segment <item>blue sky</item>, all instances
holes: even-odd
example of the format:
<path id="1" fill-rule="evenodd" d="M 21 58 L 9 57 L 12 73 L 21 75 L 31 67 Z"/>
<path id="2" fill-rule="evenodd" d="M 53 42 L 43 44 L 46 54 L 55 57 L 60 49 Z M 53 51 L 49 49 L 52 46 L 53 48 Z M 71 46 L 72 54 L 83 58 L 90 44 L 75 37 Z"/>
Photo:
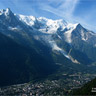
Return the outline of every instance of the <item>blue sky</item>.
<path id="1" fill-rule="evenodd" d="M 88 29 L 92 30 L 96 32 L 96 0 L 0 0 L 0 9 L 10 8 L 14 13 L 28 15 L 32 15 L 38 17 L 42 16 L 45 17 L 52 19 L 64 19 L 69 22 L 76 23 L 80 23 L 85 27 Z"/>

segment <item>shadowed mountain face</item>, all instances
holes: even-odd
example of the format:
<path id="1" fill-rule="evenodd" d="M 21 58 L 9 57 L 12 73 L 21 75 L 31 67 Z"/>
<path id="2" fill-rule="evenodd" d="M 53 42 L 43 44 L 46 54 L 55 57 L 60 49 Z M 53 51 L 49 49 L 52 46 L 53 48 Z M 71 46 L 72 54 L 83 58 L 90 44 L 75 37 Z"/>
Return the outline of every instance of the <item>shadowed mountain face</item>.
<path id="1" fill-rule="evenodd" d="M 83 70 L 87 69 L 87 66 L 94 66 L 92 65 L 96 60 L 96 43 L 95 45 L 96 39 L 96 35 L 95 33 L 84 28 L 79 24 L 75 24 L 67 23 L 66 21 L 62 20 L 53 20 L 41 17 L 40 18 L 36 18 L 32 16 L 28 16 L 18 15 L 14 14 L 10 9 L 5 9 L 7 10 L 1 10 L 0 13 L 0 78 L 0 86 L 8 85 L 12 84 L 28 82 L 32 80 L 35 80 L 47 77 L 49 75 L 53 74 L 57 74 L 56 72 L 64 71 L 66 71 L 67 67 L 71 73 L 71 69 L 77 71 L 82 69 Z M 61 66 L 63 65 L 64 67 Z"/>
<path id="2" fill-rule="evenodd" d="M 73 95 L 84 95 L 95 96 L 96 94 L 96 78 L 91 81 L 87 83 L 82 87 L 81 88 L 74 91 L 73 90 Z"/>
<path id="3" fill-rule="evenodd" d="M 50 74 L 55 71 L 56 67 L 56 66 L 52 60 L 50 56 L 48 56 L 49 58 L 44 57 L 37 53 L 34 49 L 30 48 L 29 49 L 19 44 L 18 44 L 8 37 L 5 36 L 0 33 L 0 78 L 1 76 L 0 81 L 0 86 L 8 85 L 18 83 L 22 83 L 27 82 L 31 80 L 45 77 L 49 74 Z M 45 48 L 47 47 L 41 46 Z"/>

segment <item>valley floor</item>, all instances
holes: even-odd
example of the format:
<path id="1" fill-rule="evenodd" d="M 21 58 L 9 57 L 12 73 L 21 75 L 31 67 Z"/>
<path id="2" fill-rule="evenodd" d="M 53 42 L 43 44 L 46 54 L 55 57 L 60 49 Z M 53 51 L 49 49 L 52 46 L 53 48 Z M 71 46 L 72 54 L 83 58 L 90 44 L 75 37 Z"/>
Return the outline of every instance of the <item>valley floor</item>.
<path id="1" fill-rule="evenodd" d="M 22 96 L 20 95 L 25 96 L 44 96 L 57 95 L 59 96 L 64 95 L 71 94 L 71 91 L 74 89 L 80 88 L 81 86 L 89 81 L 94 78 L 95 78 L 96 74 L 88 74 L 79 72 L 77 73 L 67 75 L 69 74 L 62 74 L 62 75 L 59 80 L 58 77 L 56 80 L 56 78 L 52 80 L 53 79 L 47 79 L 43 81 L 32 83 L 33 82 L 23 84 L 19 84 L 5 87 L 0 88 L 0 96 L 11 95 Z"/>

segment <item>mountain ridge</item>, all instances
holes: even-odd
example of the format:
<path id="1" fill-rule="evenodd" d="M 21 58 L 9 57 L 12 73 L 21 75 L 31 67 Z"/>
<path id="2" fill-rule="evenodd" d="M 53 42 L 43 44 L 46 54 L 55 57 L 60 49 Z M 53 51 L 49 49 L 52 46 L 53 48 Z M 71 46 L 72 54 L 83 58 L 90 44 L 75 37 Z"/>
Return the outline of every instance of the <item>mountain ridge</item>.
<path id="1" fill-rule="evenodd" d="M 89 44 L 93 44 L 92 45 L 94 48 L 96 44 L 95 45 L 96 37 L 96 33 L 92 33 L 94 32 L 88 30 L 83 27 L 82 26 L 80 23 L 72 24 L 73 23 L 68 23 L 64 20 L 63 19 L 57 20 L 48 19 L 44 17 L 41 17 L 37 18 L 33 16 L 15 15 L 17 14 L 12 13 L 12 11 L 8 8 L 5 10 L 1 12 L 6 15 L 5 16 L 5 17 L 11 17 L 10 13 L 11 14 L 13 15 L 11 16 L 17 20 L 13 21 L 15 20 L 10 21 L 9 22 L 8 18 L 7 18 L 8 22 L 7 20 L 5 23 L 7 22 L 11 23 L 10 25 L 8 28 L 8 30 L 12 31 L 17 32 L 17 31 L 22 35 L 26 35 L 29 40 L 29 36 L 31 33 L 30 39 L 32 38 L 50 47 L 54 52 L 54 50 L 59 52 L 63 54 L 66 58 L 70 59 L 71 61 L 75 63 L 75 61 L 79 62 L 81 61 L 76 60 L 76 58 L 72 59 L 74 58 L 72 56 L 68 56 L 68 53 L 70 52 L 67 52 L 59 46 L 58 45 L 56 41 L 59 40 L 60 41 L 64 40 L 64 41 L 70 45 L 70 49 L 72 45 L 75 49 L 74 45 L 77 40 L 79 42 L 77 43 L 84 42 L 85 42 Z M 57 38 L 55 42 L 54 38 L 52 37 L 55 36 Z M 14 23 L 16 25 L 11 25 L 12 24 Z M 5 14 L 8 13 L 8 16 Z M 94 39 L 94 41 L 91 40 Z M 24 31 L 23 33 L 21 32 Z M 27 33 L 25 32 L 28 31 Z M 14 33 L 16 34 L 18 33 Z M 9 34 L 10 36 L 10 33 Z"/>

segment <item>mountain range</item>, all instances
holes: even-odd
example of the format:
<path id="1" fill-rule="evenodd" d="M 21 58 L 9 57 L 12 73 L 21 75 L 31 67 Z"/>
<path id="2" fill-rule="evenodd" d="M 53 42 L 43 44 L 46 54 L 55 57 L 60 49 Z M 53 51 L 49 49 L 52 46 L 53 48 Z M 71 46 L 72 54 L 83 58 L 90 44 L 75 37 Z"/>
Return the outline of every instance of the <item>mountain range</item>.
<path id="1" fill-rule="evenodd" d="M 94 71 L 95 73 L 96 55 L 96 33 L 93 32 L 83 27 L 81 24 L 77 23 L 75 24 L 69 23 L 62 19 L 58 20 L 54 20 L 45 18 L 46 17 L 41 17 L 37 18 L 33 16 L 27 16 L 16 14 L 15 14 L 8 8 L 0 11 L 0 86 L 4 86 L 14 84 L 27 82 L 41 79 L 46 78 L 50 75 L 53 74 L 58 74 L 58 72 L 67 72 L 71 73 L 80 71 L 83 72 L 90 72 Z"/>

